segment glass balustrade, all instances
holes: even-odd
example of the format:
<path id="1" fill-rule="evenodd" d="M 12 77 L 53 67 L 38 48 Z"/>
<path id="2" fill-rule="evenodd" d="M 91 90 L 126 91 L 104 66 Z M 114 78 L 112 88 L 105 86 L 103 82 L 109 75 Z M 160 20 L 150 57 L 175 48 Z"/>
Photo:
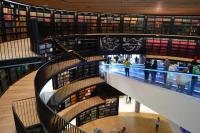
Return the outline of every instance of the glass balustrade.
<path id="1" fill-rule="evenodd" d="M 126 77 L 131 78 L 132 78 L 143 82 L 156 85 L 161 87 L 188 95 L 189 95 L 200 98 L 200 75 L 192 74 L 188 73 L 187 71 L 187 67 L 182 67 L 184 68 L 186 72 L 168 71 L 164 71 L 162 66 L 159 66 L 157 70 L 151 69 L 145 69 L 143 64 L 137 64 L 135 65 L 131 65 L 129 68 L 129 76 Z M 106 79 L 106 75 L 108 72 L 124 76 L 126 76 L 125 71 L 125 66 L 122 64 L 101 64 L 100 67 L 100 75 Z M 177 67 L 177 69 L 180 69 L 180 67 Z"/>

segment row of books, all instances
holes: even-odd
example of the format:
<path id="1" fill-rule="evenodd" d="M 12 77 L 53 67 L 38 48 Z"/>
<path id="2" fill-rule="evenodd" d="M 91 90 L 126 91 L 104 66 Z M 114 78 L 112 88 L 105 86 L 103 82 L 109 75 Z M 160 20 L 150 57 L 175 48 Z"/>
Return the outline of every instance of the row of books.
<path id="1" fill-rule="evenodd" d="M 72 105 L 77 103 L 78 102 L 85 100 L 94 96 L 95 94 L 96 88 L 95 84 L 94 86 L 91 86 L 83 89 L 79 91 L 75 92 L 75 94 L 73 94 L 65 99 L 60 105 L 58 105 L 57 111 L 60 111 Z"/>
<path id="2" fill-rule="evenodd" d="M 101 118 L 110 116 L 117 115 L 118 113 L 118 99 L 116 98 L 110 98 L 112 99 L 106 99 L 106 102 L 105 104 L 99 105 L 85 111 L 80 114 L 76 117 L 76 122 L 77 126 L 80 126 L 87 123 L 88 122 Z M 109 101 L 108 103 L 107 100 Z"/>

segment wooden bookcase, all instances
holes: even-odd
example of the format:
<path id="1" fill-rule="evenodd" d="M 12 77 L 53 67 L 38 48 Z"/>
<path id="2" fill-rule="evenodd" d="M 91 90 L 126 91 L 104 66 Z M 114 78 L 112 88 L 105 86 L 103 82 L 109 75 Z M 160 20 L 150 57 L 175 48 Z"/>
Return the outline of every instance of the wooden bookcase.
<path id="1" fill-rule="evenodd" d="M 116 33 L 120 32 L 120 15 L 116 14 L 101 14 L 100 17 L 100 31 L 103 33 L 112 33 L 112 32 Z"/>
<path id="2" fill-rule="evenodd" d="M 77 103 L 78 102 L 88 99 L 94 96 L 95 96 L 96 92 L 95 94 L 96 90 L 95 89 L 97 88 L 96 85 L 92 85 L 94 86 L 90 86 L 82 89 L 74 93 L 69 96 L 58 106 L 57 111 L 60 111 L 72 105 Z"/>
<path id="3" fill-rule="evenodd" d="M 10 41 L 19 39 L 23 39 L 28 37 L 27 24 L 28 17 L 27 8 L 26 6 L 12 3 L 11 5 L 9 2 L 4 1 L 2 5 L 2 11 L 1 16 L 2 16 L 0 24 L 0 32 L 1 36 L 0 41 Z M 4 36 L 3 38 L 1 37 Z"/>
<path id="4" fill-rule="evenodd" d="M 171 25 L 172 23 L 171 16 L 148 16 L 147 18 L 147 22 L 146 33 L 149 34 L 164 34 L 169 35 L 171 32 L 171 27 L 172 29 Z"/>
<path id="5" fill-rule="evenodd" d="M 97 33 L 97 29 L 98 15 L 97 13 L 78 13 L 77 18 L 77 32 L 82 34 L 83 33 Z"/>
<path id="6" fill-rule="evenodd" d="M 60 73 L 53 78 L 53 88 L 56 89 L 57 89 L 76 80 L 80 80 L 85 78 L 95 76 L 99 74 L 99 67 L 98 62 L 94 62 L 90 63 L 86 65 L 77 66 L 64 71 L 65 72 Z"/>
<path id="7" fill-rule="evenodd" d="M 128 33 L 144 33 L 145 25 L 145 20 L 144 16 L 136 16 L 128 15 L 124 15 L 123 18 L 123 32 Z"/>
<path id="8" fill-rule="evenodd" d="M 167 55 L 168 46 L 169 42 L 169 39 L 167 38 L 147 38 L 146 41 L 146 51 L 147 53 L 145 54 L 156 55 Z"/>
<path id="9" fill-rule="evenodd" d="M 86 110 L 78 115 L 76 118 L 76 125 L 79 126 L 80 126 L 94 120 L 110 116 L 118 115 L 118 108 L 119 100 L 116 96 L 115 98 L 109 98 L 104 101 L 106 101 L 105 104 L 98 105 L 87 110 Z"/>
<path id="10" fill-rule="evenodd" d="M 174 34 L 177 35 L 182 35 L 195 36 L 199 36 L 200 24 L 200 17 L 190 16 L 175 16 L 174 19 L 174 26 L 173 24 Z"/>
<path id="11" fill-rule="evenodd" d="M 61 11 L 57 10 L 59 11 L 54 11 L 54 21 L 55 33 L 58 35 L 62 35 L 75 33 L 75 12 Z"/>
<path id="12" fill-rule="evenodd" d="M 171 55 L 174 56 L 182 57 L 193 58 L 195 56 L 195 52 L 197 47 L 197 42 L 194 40 L 178 39 L 172 39 L 172 44 Z"/>

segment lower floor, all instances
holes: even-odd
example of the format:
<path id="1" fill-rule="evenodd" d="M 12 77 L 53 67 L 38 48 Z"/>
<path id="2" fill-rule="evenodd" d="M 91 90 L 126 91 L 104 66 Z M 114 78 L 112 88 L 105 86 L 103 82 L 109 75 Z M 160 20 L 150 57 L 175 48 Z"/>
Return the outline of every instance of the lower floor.
<path id="1" fill-rule="evenodd" d="M 122 113 L 122 112 L 118 114 L 120 115 L 114 116 L 112 116 L 96 120 L 83 125 L 80 128 L 85 131 L 89 133 L 93 133 L 94 129 L 97 128 L 102 130 L 103 132 L 104 133 L 119 133 L 119 132 L 124 126 L 126 129 L 126 133 L 154 133 L 156 132 L 155 127 L 155 120 L 156 120 L 158 116 L 161 118 L 160 126 L 158 130 L 158 133 L 172 133 L 174 132 L 171 127 L 168 120 L 165 119 L 165 118 L 156 114 L 143 113 L 125 112 Z"/>

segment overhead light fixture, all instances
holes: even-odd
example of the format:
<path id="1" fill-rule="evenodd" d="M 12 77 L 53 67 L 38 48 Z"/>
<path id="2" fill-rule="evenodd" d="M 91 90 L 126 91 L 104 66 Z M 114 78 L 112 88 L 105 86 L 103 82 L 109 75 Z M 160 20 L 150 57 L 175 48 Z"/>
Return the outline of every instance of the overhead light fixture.
<path id="1" fill-rule="evenodd" d="M 42 6 L 44 7 L 48 7 L 48 5 L 46 4 L 44 5 Z"/>
<path id="2" fill-rule="evenodd" d="M 156 7 L 155 8 L 156 11 L 159 12 L 162 10 L 162 3 L 160 2 L 158 2 Z"/>

